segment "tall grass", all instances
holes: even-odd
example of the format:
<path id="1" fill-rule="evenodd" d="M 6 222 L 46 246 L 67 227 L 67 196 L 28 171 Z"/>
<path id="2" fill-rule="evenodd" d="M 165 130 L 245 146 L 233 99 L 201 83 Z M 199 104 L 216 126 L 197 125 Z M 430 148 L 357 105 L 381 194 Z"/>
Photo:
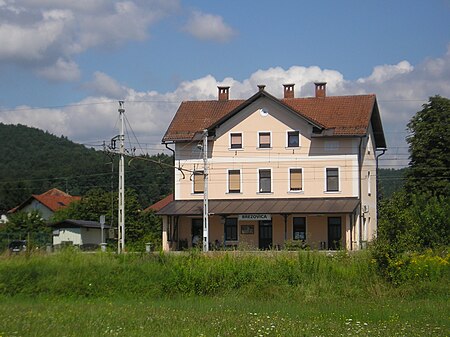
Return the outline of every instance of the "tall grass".
<path id="1" fill-rule="evenodd" d="M 376 297 L 392 294 L 393 288 L 378 276 L 369 252 L 361 252 L 349 255 L 343 252 L 331 256 L 316 252 L 270 252 L 260 253 L 238 252 L 225 252 L 205 254 L 195 251 L 182 254 L 130 254 L 120 255 L 103 253 L 87 254 L 69 250 L 56 254 L 49 255 L 13 256 L 0 256 L 0 296 L 42 296 L 74 298 L 159 298 L 202 295 L 211 296 L 236 294 L 251 298 L 279 298 L 286 297 L 304 300 L 322 298 L 331 299 Z M 442 291 L 448 283 L 448 269 L 432 273 L 435 281 L 444 280 Z M 415 287 L 409 287 L 408 292 L 414 292 Z M 422 286 L 421 291 L 428 288 Z"/>

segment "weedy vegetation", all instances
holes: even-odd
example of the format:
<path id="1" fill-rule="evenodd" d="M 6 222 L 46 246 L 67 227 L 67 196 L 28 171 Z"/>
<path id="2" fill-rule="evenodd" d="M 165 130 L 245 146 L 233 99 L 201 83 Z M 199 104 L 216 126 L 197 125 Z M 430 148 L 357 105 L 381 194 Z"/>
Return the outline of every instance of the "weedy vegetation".
<path id="1" fill-rule="evenodd" d="M 310 251 L 288 252 L 212 252 L 208 255 L 195 250 L 179 254 L 138 254 L 82 253 L 71 250 L 66 250 L 56 254 L 44 255 L 2 255 L 0 261 L 0 336 L 283 336 L 444 336 L 449 335 L 449 254 L 429 251 L 404 256 L 404 263 L 395 262 L 390 268 L 398 270 L 396 282 L 390 281 L 378 271 L 379 266 L 370 250 L 354 253 L 339 252 L 332 254 Z"/>

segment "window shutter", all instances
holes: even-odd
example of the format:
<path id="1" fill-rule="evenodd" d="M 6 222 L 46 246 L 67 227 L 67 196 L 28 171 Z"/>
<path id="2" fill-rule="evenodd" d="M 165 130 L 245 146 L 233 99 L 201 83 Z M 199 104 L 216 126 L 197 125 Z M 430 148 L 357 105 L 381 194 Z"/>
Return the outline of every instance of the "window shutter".
<path id="1" fill-rule="evenodd" d="M 238 133 L 233 133 L 235 134 L 231 134 L 231 148 L 242 148 L 242 134 Z"/>
<path id="2" fill-rule="evenodd" d="M 291 184 L 290 189 L 294 191 L 298 191 L 302 190 L 302 169 L 291 169 L 290 172 L 290 180 Z"/>
<path id="3" fill-rule="evenodd" d="M 260 133 L 259 135 L 259 139 L 260 147 L 270 147 L 270 133 Z"/>
<path id="4" fill-rule="evenodd" d="M 195 172 L 194 173 L 194 193 L 203 193 L 204 191 L 204 176 L 203 171 L 197 171 Z"/>
<path id="5" fill-rule="evenodd" d="M 229 173 L 229 192 L 240 192 L 240 171 L 238 170 L 230 170 Z"/>

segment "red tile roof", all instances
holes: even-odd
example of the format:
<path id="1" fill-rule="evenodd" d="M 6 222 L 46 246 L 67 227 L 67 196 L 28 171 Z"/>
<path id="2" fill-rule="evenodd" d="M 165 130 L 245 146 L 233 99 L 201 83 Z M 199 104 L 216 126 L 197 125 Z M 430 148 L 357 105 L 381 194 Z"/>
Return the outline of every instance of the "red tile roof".
<path id="1" fill-rule="evenodd" d="M 375 101 L 375 95 L 357 95 L 355 96 L 335 96 L 320 98 L 298 98 L 286 99 L 280 100 L 285 104 L 298 113 L 322 125 L 327 129 L 334 129 L 334 135 L 362 135 L 366 134 L 374 107 Z"/>
<path id="2" fill-rule="evenodd" d="M 163 208 L 173 201 L 174 200 L 174 196 L 175 195 L 171 194 L 169 195 L 157 202 L 152 205 L 151 205 L 144 210 L 145 211 L 147 211 L 152 210 L 156 212 Z"/>
<path id="3" fill-rule="evenodd" d="M 245 102 L 245 100 L 230 100 L 226 101 L 186 101 L 182 102 L 167 131 L 163 139 L 171 141 L 186 140 L 191 140 L 197 132 L 201 132 Z"/>
<path id="4" fill-rule="evenodd" d="M 365 95 L 295 98 L 278 99 L 263 90 L 257 93 L 247 100 L 209 101 L 186 101 L 181 104 L 166 133 L 163 138 L 163 142 L 191 141 L 196 134 L 207 128 L 213 128 L 234 115 L 261 96 L 265 96 L 281 104 L 319 128 L 327 130 L 327 135 L 346 136 L 358 136 L 365 135 L 375 110 L 376 126 L 382 129 L 376 131 L 383 136 L 378 138 L 378 142 L 381 147 L 385 146 L 384 138 L 375 97 L 373 94 Z"/>
<path id="5" fill-rule="evenodd" d="M 78 196 L 72 196 L 58 189 L 54 188 L 44 193 L 37 195 L 33 195 L 20 205 L 8 211 L 8 213 L 13 213 L 21 209 L 30 203 L 34 199 L 38 201 L 49 209 L 54 212 L 69 205 L 71 202 L 82 199 Z"/>

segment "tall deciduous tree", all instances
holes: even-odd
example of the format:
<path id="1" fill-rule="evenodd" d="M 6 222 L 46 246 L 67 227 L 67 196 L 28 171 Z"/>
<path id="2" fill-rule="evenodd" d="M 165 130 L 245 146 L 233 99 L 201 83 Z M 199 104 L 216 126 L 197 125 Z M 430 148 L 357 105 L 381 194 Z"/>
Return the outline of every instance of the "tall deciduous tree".
<path id="1" fill-rule="evenodd" d="M 423 109 L 416 114 L 407 125 L 410 134 L 406 139 L 409 145 L 410 157 L 410 167 L 407 173 L 407 179 L 405 185 L 406 190 L 411 194 L 424 193 L 430 193 L 434 195 L 446 195 L 450 194 L 450 100 L 437 95 L 430 98 L 428 103 L 423 105 Z"/>

